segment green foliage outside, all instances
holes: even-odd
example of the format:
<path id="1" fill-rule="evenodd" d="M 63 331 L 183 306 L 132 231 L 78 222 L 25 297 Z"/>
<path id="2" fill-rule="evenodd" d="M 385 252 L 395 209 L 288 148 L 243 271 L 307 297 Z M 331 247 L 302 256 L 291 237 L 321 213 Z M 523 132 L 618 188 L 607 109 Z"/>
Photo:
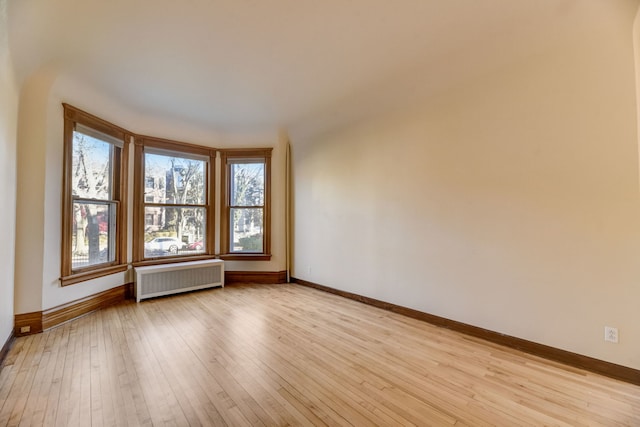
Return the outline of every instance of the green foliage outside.
<path id="1" fill-rule="evenodd" d="M 239 244 L 242 248 L 242 251 L 259 252 L 263 250 L 262 246 L 263 242 L 262 235 L 260 234 L 256 234 L 251 236 L 241 238 L 238 240 Z"/>

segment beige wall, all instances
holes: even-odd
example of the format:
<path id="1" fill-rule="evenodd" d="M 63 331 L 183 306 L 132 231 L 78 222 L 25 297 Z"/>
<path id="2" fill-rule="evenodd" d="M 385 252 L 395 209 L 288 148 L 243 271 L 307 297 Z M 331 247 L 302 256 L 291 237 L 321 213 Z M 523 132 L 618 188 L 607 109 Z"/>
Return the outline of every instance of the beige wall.
<path id="1" fill-rule="evenodd" d="M 16 253 L 16 313 L 25 313 L 47 309 L 124 284 L 131 280 L 125 272 L 65 287 L 60 286 L 61 206 L 63 147 L 63 113 L 61 103 L 66 102 L 134 132 L 221 148 L 234 144 L 245 146 L 274 146 L 272 164 L 273 203 L 272 244 L 273 259 L 268 262 L 225 262 L 225 270 L 258 271 L 281 271 L 285 269 L 284 205 L 284 176 L 285 146 L 274 131 L 273 136 L 255 135 L 235 136 L 233 140 L 207 129 L 198 128 L 178 120 L 142 115 L 125 108 L 117 102 L 68 75 L 60 75 L 55 68 L 46 68 L 35 74 L 24 83 L 21 92 L 20 124 L 18 162 L 18 183 L 20 190 L 17 209 L 19 238 Z"/>
<path id="2" fill-rule="evenodd" d="M 560 40 L 554 48 L 452 91 L 436 100 L 305 141 L 293 140 L 294 200 L 294 277 L 405 306 L 462 322 L 634 368 L 640 367 L 640 202 L 632 26 L 636 10 L 631 3 L 600 2 L 594 9 L 592 24 L 580 39 Z M 603 326 L 619 327 L 620 344 L 604 343 Z"/>
<path id="3" fill-rule="evenodd" d="M 0 247 L 0 348 L 4 345 L 13 330 L 14 308 L 14 291 L 13 287 L 14 275 L 15 210 L 16 198 L 16 151 L 18 104 L 18 86 L 14 78 L 11 56 L 8 47 L 7 22 L 7 0 L 0 0 L 0 95 L 0 149 L 0 199 L 3 207 L 0 211 L 0 224 L 2 224 L 2 243 Z"/>

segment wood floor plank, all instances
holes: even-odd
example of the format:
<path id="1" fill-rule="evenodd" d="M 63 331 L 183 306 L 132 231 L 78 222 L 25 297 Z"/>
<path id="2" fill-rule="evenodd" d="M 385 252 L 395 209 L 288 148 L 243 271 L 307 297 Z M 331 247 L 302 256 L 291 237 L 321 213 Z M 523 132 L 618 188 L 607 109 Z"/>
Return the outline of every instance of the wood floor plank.
<path id="1" fill-rule="evenodd" d="M 390 393 L 393 387 L 392 382 L 387 381 L 382 383 L 370 390 L 365 396 L 369 396 L 377 390 L 382 390 L 387 395 L 373 404 L 378 403 L 378 409 L 387 405 L 393 405 L 393 401 L 388 399 L 390 394 L 397 394 L 396 400 L 405 402 L 415 398 L 415 396 L 404 392 L 404 390 L 397 389 L 397 382 L 394 390 Z M 343 356 L 347 358 L 342 360 L 334 358 L 331 363 L 357 363 L 355 359 L 359 356 L 353 356 L 349 359 L 349 346 L 353 344 L 353 340 L 342 342 L 345 348 L 344 351 L 334 352 L 336 357 Z M 455 408 L 449 405 L 446 401 L 442 400 L 445 406 L 450 406 L 448 410 L 448 415 L 441 410 L 433 411 L 439 415 L 433 415 L 438 418 L 440 423 L 446 423 L 451 424 L 456 421 L 454 416 Z M 323 358 L 314 360 L 315 364 L 323 365 L 323 359 L 328 359 L 332 358 L 332 354 L 325 349 L 314 344 L 312 352 L 304 356 L 313 360 L 315 354 L 320 354 Z M 363 375 L 371 378 L 377 376 L 375 371 L 370 370 Z M 338 344 L 339 338 L 333 333 L 329 338 L 333 340 L 334 344 Z M 343 375 L 340 379 L 343 386 L 349 378 Z M 371 360 L 366 365 L 370 366 L 380 362 Z M 329 366 L 325 364 L 323 372 L 330 372 Z M 429 405 L 423 405 L 422 411 L 429 411 Z M 480 425 L 480 419 L 473 419 L 474 425 Z M 422 388 L 418 394 L 424 395 L 426 388 Z M 281 326 L 295 329 L 295 325 Z M 323 382 L 332 382 L 327 378 L 323 378 Z M 304 331 L 300 330 L 300 337 L 304 336 Z M 288 346 L 294 346 L 294 343 L 289 343 Z M 396 424 L 400 423 L 399 420 L 395 420 Z M 361 367 L 362 371 L 367 368 Z M 456 396 L 450 395 L 452 399 Z M 410 418 L 416 419 L 416 416 Z M 423 412 L 422 417 L 425 417 Z"/>
<path id="2" fill-rule="evenodd" d="M 367 424 L 371 421 L 365 417 L 354 407 L 345 406 L 336 394 L 330 392 L 330 385 L 323 381 L 307 384 L 306 391 L 325 401 L 332 401 L 332 408 L 340 413 L 340 414 L 351 413 L 351 418 L 355 420 L 360 425 Z M 253 336 L 245 337 L 246 342 L 245 346 L 254 346 L 256 343 Z M 247 327 L 244 331 L 251 331 L 255 325 L 245 319 Z M 290 363 L 293 359 L 290 353 L 288 359 Z M 222 353 L 220 356 L 225 357 Z M 264 351 L 259 353 L 264 353 Z M 253 357 L 258 357 L 257 355 Z"/>
<path id="3" fill-rule="evenodd" d="M 163 354 L 159 359 L 164 373 L 167 377 L 168 382 L 186 416 L 189 425 L 221 425 L 225 424 L 219 413 L 210 407 L 206 406 L 206 401 L 199 396 L 206 394 L 200 387 L 195 385 L 195 379 L 191 374 L 190 369 L 182 369 L 186 366 L 194 366 L 188 362 L 196 356 L 188 349 L 180 334 L 173 333 L 169 336 L 164 319 L 159 319 L 153 322 L 153 327 L 164 329 L 162 335 L 163 339 L 158 341 L 155 349 Z"/>
<path id="4" fill-rule="evenodd" d="M 246 369 L 248 361 L 244 355 L 238 352 L 234 353 L 233 358 L 227 357 L 215 347 L 215 335 L 211 335 L 211 331 L 204 326 L 194 314 L 193 305 L 180 305 L 181 310 L 174 311 L 168 315 L 171 324 L 174 328 L 173 333 L 182 335 L 186 338 L 200 340 L 208 341 L 209 349 L 205 349 L 205 354 L 216 358 L 217 362 L 221 364 L 238 383 L 243 385 L 244 392 L 250 395 L 268 413 L 270 418 L 278 425 L 299 425 L 301 420 L 291 416 L 290 412 L 283 409 L 279 402 L 273 401 L 273 394 L 269 394 L 262 383 Z M 185 318 L 191 319 L 188 330 L 183 331 L 180 326 Z M 196 352 L 190 348 L 191 357 L 198 357 Z M 201 313 L 201 315 L 208 317 L 207 314 Z M 197 333 L 201 338 L 195 337 Z M 212 339 L 206 340 L 207 336 Z M 206 336 L 202 336 L 203 332 Z"/>
<path id="5" fill-rule="evenodd" d="M 8 417 L 11 411 L 9 407 L 20 392 L 14 389 L 16 378 L 23 363 L 29 352 L 29 348 L 34 340 L 18 340 L 13 347 L 15 352 L 10 352 L 5 359 L 5 361 L 0 370 L 0 425 L 6 425 L 8 422 Z M 10 400 L 10 393 L 12 398 Z"/>
<path id="6" fill-rule="evenodd" d="M 117 358 L 112 350 L 116 345 L 113 343 L 110 329 L 111 323 L 111 319 L 108 315 L 109 311 L 101 311 L 96 317 L 100 318 L 98 323 L 100 332 L 97 342 L 97 355 L 99 366 L 101 366 L 99 373 L 102 385 L 101 392 L 104 397 L 103 416 L 103 424 L 107 426 L 125 425 L 125 411 L 122 410 L 124 403 L 122 396 L 118 391 L 118 385 L 119 371 L 117 363 Z"/>
<path id="7" fill-rule="evenodd" d="M 55 411 L 55 420 L 54 424 L 58 426 L 64 426 L 69 425 L 68 421 L 70 417 L 71 407 L 76 396 L 71 394 L 71 385 L 74 378 L 73 371 L 76 363 L 75 354 L 76 344 L 78 337 L 78 333 L 79 321 L 75 321 L 63 326 L 64 330 L 68 328 L 67 332 L 68 336 L 66 347 L 61 350 L 65 352 L 65 363 L 60 378 L 60 384 L 58 387 L 59 395 L 57 407 Z"/>
<path id="8" fill-rule="evenodd" d="M 135 328 L 137 333 L 131 341 L 135 353 L 140 356 L 133 360 L 135 369 L 138 377 L 141 382 L 144 398 L 149 408 L 152 424 L 159 425 L 176 423 L 181 424 L 186 424 L 186 420 L 180 408 L 174 393 L 172 393 L 166 378 L 162 372 L 159 355 L 155 350 L 161 339 L 148 318 L 140 315 L 137 319 L 137 324 L 142 326 L 142 329 Z"/>
<path id="9" fill-rule="evenodd" d="M 39 364 L 44 352 L 44 345 L 46 338 L 40 335 L 29 337 L 31 342 L 29 348 L 14 380 L 12 391 L 8 396 L 7 401 L 5 405 L 7 409 L 4 416 L 0 416 L 0 424 L 4 421 L 7 426 L 19 425 L 27 405 L 28 398 L 32 390 L 32 386 L 37 373 Z"/>
<path id="10" fill-rule="evenodd" d="M 359 425 L 368 425 L 373 421 L 369 418 L 374 415 L 369 411 L 363 411 L 362 405 L 350 405 L 345 402 L 341 393 L 336 393 L 337 388 L 332 387 L 324 378 L 320 378 L 316 381 L 307 383 L 305 393 L 312 396 L 325 407 L 325 417 L 328 409 L 333 414 L 331 418 L 340 425 L 347 421 L 345 417 Z M 245 311 L 243 320 L 249 326 L 236 334 L 249 332 L 245 337 L 248 347 L 254 347 L 258 355 L 263 357 L 268 352 L 277 351 L 273 355 L 281 356 L 282 365 L 296 369 L 291 372 L 280 372 L 285 379 L 289 375 L 304 376 L 311 365 L 309 361 L 310 353 L 301 351 L 301 347 L 294 343 L 287 344 L 284 352 L 277 353 L 278 347 L 267 344 L 263 347 L 259 347 L 262 336 L 251 333 L 261 321 L 255 314 Z M 319 376 L 323 376 L 325 372 L 319 372 Z M 327 402 L 332 402 L 327 406 Z"/>
<path id="11" fill-rule="evenodd" d="M 61 344 L 62 330 L 56 330 L 49 336 L 45 344 L 44 353 L 47 357 L 42 359 L 38 370 L 40 377 L 34 383 L 31 394 L 28 400 L 34 404 L 30 409 L 32 425 L 43 425 L 48 401 L 51 394 L 51 389 L 54 385 L 54 374 L 58 359 L 64 357 L 60 353 L 62 348 Z M 26 421 L 24 416 L 21 422 Z"/>
<path id="12" fill-rule="evenodd" d="M 56 334 L 58 334 L 58 341 L 56 341 L 56 345 L 58 348 L 58 356 L 53 370 L 50 387 L 46 394 L 46 406 L 44 415 L 42 420 L 43 424 L 45 420 L 55 420 L 57 417 L 57 411 L 61 394 L 62 376 L 63 378 L 64 368 L 66 363 L 67 351 L 69 336 L 70 324 L 66 324 L 56 329 Z"/>
<path id="13" fill-rule="evenodd" d="M 227 287 L 149 300 L 138 304 L 129 302 L 96 312 L 37 335 L 17 338 L 0 371 L 0 425 L 113 426 L 196 425 L 206 426 L 368 426 L 453 425 L 457 426 L 534 425 L 580 426 L 640 426 L 640 387 L 539 358 L 311 288 L 294 285 L 236 285 Z"/>
<path id="14" fill-rule="evenodd" d="M 123 410 L 127 425 L 135 426 L 138 425 L 151 425 L 151 418 L 137 374 L 131 361 L 135 356 L 135 350 L 129 347 L 129 343 L 128 338 L 131 333 L 137 331 L 136 323 L 130 314 L 129 304 L 126 304 L 120 308 L 119 312 L 114 314 L 110 323 L 111 339 L 115 346 L 112 352 L 112 360 L 116 368 L 117 382 L 117 388 L 116 392 L 120 394 L 124 403 L 124 407 L 120 407 L 121 412 Z M 105 310 L 105 312 L 114 312 L 114 310 Z"/>

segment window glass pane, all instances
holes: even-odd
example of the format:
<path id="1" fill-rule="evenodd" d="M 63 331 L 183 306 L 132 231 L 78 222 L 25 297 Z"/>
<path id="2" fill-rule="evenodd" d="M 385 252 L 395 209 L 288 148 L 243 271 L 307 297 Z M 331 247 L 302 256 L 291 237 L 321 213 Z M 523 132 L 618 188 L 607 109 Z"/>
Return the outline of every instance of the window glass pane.
<path id="1" fill-rule="evenodd" d="M 264 206 L 264 187 L 265 167 L 265 163 L 233 163 L 230 165 L 232 178 L 230 206 Z"/>
<path id="2" fill-rule="evenodd" d="M 155 206 L 146 206 L 145 211 L 145 242 L 144 247 L 145 257 L 173 256 L 178 255 L 193 255 L 194 253 L 205 252 L 206 243 L 205 239 L 206 233 L 206 208 L 167 207 Z"/>
<path id="3" fill-rule="evenodd" d="M 72 193 L 75 197 L 107 200 L 111 199 L 112 153 L 114 148 L 112 144 L 103 141 L 82 133 L 74 131 L 73 136 L 72 173 Z"/>
<path id="4" fill-rule="evenodd" d="M 72 252 L 72 269 L 82 268 L 99 264 L 113 262 L 115 258 L 115 221 L 116 207 L 114 203 L 108 203 L 100 204 L 78 201 L 73 203 Z"/>
<path id="5" fill-rule="evenodd" d="M 206 162 L 201 160 L 197 160 L 150 153 L 145 153 L 145 203 L 171 204 L 204 205 L 206 200 L 205 170 Z"/>
<path id="6" fill-rule="evenodd" d="M 232 219 L 230 228 L 231 244 L 231 252 L 255 252 L 259 253 L 263 252 L 263 208 L 230 208 L 230 214 Z"/>

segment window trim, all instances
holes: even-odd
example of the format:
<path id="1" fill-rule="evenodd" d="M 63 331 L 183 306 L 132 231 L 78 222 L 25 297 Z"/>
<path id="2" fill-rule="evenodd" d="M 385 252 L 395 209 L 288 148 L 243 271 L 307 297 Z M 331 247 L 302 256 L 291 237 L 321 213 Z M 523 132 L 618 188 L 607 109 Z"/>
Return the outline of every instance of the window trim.
<path id="1" fill-rule="evenodd" d="M 162 264 L 218 258 L 226 260 L 271 260 L 271 160 L 273 148 L 220 149 L 136 134 L 68 104 L 62 103 L 64 111 L 64 139 L 62 187 L 61 287 L 125 271 L 134 266 Z M 207 193 L 207 228 L 206 237 L 208 244 L 206 252 L 195 255 L 168 256 L 155 258 L 144 258 L 144 233 L 145 227 L 144 204 L 144 147 L 179 153 L 209 158 L 205 179 L 209 187 Z M 115 156 L 113 168 L 115 179 L 113 189 L 118 192 L 118 197 L 110 199 L 116 202 L 117 208 L 115 232 L 115 261 L 72 270 L 73 194 L 72 188 L 73 132 L 77 123 L 87 131 L 92 130 L 114 139 L 108 141 L 119 149 L 119 155 Z M 229 184 L 227 159 L 244 159 L 263 159 L 265 166 L 264 253 L 229 253 Z M 128 190 L 129 176 L 130 144 L 133 144 L 133 176 L 132 195 Z M 217 173 L 217 152 L 221 153 L 221 174 Z M 220 196 L 216 194 L 218 176 L 220 180 Z M 134 204 L 132 211 L 128 204 L 130 194 Z M 129 242 L 132 248 L 131 260 L 128 256 Z M 219 222 L 215 222 L 219 208 L 221 213 Z M 132 225 L 133 232 L 129 233 L 129 219 Z M 220 247 L 220 254 L 215 250 Z"/>
<path id="2" fill-rule="evenodd" d="M 65 286 L 128 270 L 127 257 L 127 212 L 128 150 L 131 134 L 126 130 L 63 102 L 64 115 L 62 205 L 62 212 L 61 269 L 60 286 Z M 119 148 L 119 155 L 114 156 L 112 170 L 114 176 L 113 189 L 115 193 L 111 200 L 116 201 L 117 207 L 115 233 L 115 258 L 113 262 L 90 266 L 74 270 L 72 264 L 73 205 L 74 201 L 72 185 L 73 143 L 73 134 L 76 124 L 89 128 L 112 138 L 122 144 L 115 144 L 115 141 L 106 141 Z"/>
<path id="3" fill-rule="evenodd" d="M 221 187 L 220 228 L 220 253 L 219 258 L 225 260 L 239 260 L 266 261 L 270 260 L 272 256 L 271 251 L 271 166 L 272 148 L 224 149 L 220 150 L 221 154 Z M 231 161 L 241 159 L 264 159 L 265 169 L 264 210 L 263 217 L 264 219 L 263 252 L 248 253 L 230 252 L 230 234 L 229 230 L 230 222 L 230 199 L 232 182 L 230 175 Z"/>
<path id="4" fill-rule="evenodd" d="M 133 224 L 133 265 L 138 266 L 209 259 L 215 257 L 215 162 L 218 149 L 153 137 L 136 135 L 134 139 L 134 201 Z M 207 227 L 206 235 L 207 243 L 206 252 L 195 255 L 180 255 L 145 258 L 144 253 L 145 207 L 144 191 L 145 185 L 145 147 L 155 152 L 164 151 L 178 155 L 184 154 L 187 159 L 191 156 L 206 157 L 208 166 L 205 172 L 205 179 L 208 187 L 205 195 L 207 211 L 206 221 Z"/>

